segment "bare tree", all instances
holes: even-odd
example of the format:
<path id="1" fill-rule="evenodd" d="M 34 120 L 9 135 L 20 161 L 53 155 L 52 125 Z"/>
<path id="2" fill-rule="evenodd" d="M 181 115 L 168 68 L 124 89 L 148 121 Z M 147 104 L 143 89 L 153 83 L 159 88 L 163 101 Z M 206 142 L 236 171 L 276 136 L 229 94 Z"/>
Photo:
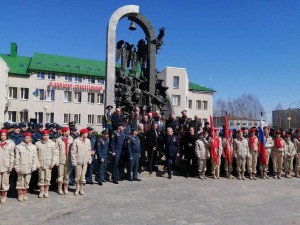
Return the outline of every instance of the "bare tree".
<path id="1" fill-rule="evenodd" d="M 260 116 L 261 112 L 265 112 L 263 105 L 259 101 L 258 97 L 252 94 L 242 94 L 241 96 L 235 99 L 229 99 L 226 103 L 223 99 L 218 99 L 215 104 L 214 110 L 215 116 L 221 116 L 225 115 L 226 110 L 227 111 L 229 116 L 236 117 L 244 117 L 251 120 L 256 119 L 260 119 Z"/>

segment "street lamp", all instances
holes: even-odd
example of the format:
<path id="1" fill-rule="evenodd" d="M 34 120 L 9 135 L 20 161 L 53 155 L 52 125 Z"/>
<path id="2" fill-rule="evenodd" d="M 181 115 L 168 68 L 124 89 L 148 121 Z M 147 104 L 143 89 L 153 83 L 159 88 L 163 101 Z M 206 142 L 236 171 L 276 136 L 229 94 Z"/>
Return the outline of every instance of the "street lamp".
<path id="1" fill-rule="evenodd" d="M 291 123 L 291 119 L 292 119 L 290 115 L 290 107 L 291 105 L 296 103 L 297 102 L 293 102 L 289 104 L 289 108 L 287 120 L 288 120 L 288 129 L 290 129 L 291 128 L 290 123 Z"/>
<path id="2" fill-rule="evenodd" d="M 49 122 L 48 121 L 49 110 L 47 109 L 49 109 L 47 105 L 44 105 L 43 108 L 45 111 L 45 116 L 46 114 L 45 119 L 45 123 Z"/>

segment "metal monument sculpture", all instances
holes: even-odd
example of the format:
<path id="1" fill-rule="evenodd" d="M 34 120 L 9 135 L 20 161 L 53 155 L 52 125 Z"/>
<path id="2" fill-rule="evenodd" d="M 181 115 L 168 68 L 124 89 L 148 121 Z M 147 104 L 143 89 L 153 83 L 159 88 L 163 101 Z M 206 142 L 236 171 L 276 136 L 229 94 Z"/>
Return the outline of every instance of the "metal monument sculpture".
<path id="1" fill-rule="evenodd" d="M 110 91 L 111 95 L 106 97 L 106 105 L 112 105 L 114 104 L 122 109 L 126 113 L 131 113 L 136 106 L 145 109 L 152 109 L 153 111 L 157 111 L 169 113 L 173 111 L 167 91 L 168 87 L 164 87 L 162 84 L 163 80 L 158 79 L 158 74 L 156 68 L 156 55 L 163 43 L 163 38 L 165 34 L 165 28 L 159 28 L 159 34 L 156 36 L 152 26 L 145 16 L 136 12 L 139 10 L 138 6 L 129 5 L 120 8 L 112 15 L 108 29 L 108 38 L 115 30 L 117 21 L 127 16 L 131 22 L 129 30 L 136 30 L 135 23 L 141 27 L 145 34 L 146 38 L 144 39 L 140 39 L 136 45 L 123 40 L 115 41 L 107 40 L 108 45 L 107 59 L 111 60 L 114 58 L 114 62 L 108 61 L 106 81 L 106 86 Z M 114 87 L 108 85 L 110 81 L 114 81 Z M 120 63 L 119 67 L 115 67 L 115 63 Z M 113 57 L 110 51 L 115 50 Z M 112 38 L 115 38 L 115 33 Z M 112 77 L 114 72 L 114 77 Z"/>

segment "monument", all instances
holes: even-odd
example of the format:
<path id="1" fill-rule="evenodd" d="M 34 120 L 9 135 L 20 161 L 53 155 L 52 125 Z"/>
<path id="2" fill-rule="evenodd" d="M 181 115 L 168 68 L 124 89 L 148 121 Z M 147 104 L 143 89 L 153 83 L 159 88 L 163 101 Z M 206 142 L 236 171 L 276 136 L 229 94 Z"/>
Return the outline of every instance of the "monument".
<path id="1" fill-rule="evenodd" d="M 120 8 L 113 13 L 111 17 L 107 28 L 106 81 L 105 85 L 106 87 L 105 106 L 110 105 L 115 105 L 121 108 L 124 112 L 130 114 L 136 106 L 149 111 L 159 111 L 162 113 L 170 113 L 173 111 L 167 91 L 168 87 L 164 87 L 161 80 L 157 79 L 156 58 L 157 51 L 162 46 L 165 28 L 159 28 L 159 34 L 156 36 L 153 28 L 148 19 L 139 12 L 139 6 L 133 5 L 128 5 Z M 135 24 L 139 25 L 145 33 L 145 38 L 140 40 L 135 44 L 127 42 L 123 40 L 116 41 L 116 31 L 117 23 L 122 19 L 127 17 L 131 22 L 129 30 L 135 31 Z M 121 65 L 116 67 L 117 62 Z"/>

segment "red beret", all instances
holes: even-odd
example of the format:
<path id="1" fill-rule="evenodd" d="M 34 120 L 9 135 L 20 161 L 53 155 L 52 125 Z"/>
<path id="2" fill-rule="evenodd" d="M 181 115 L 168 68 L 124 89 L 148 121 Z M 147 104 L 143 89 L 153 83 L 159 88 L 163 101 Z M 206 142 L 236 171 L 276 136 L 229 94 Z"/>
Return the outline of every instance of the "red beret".
<path id="1" fill-rule="evenodd" d="M 30 136 L 28 137 L 32 137 L 32 133 L 28 132 L 24 132 L 23 135 L 25 137 Z"/>
<path id="2" fill-rule="evenodd" d="M 276 130 L 275 133 L 276 134 L 281 134 L 281 131 L 280 130 Z"/>
<path id="3" fill-rule="evenodd" d="M 1 129 L 0 131 L 1 135 L 2 133 L 6 133 L 8 135 L 9 134 L 9 130 L 5 129 Z"/>
<path id="4" fill-rule="evenodd" d="M 300 132 L 300 128 L 299 127 L 296 131 L 296 133 Z"/>
<path id="5" fill-rule="evenodd" d="M 265 129 L 269 130 L 270 129 L 269 126 L 264 126 L 263 129 Z"/>
<path id="6" fill-rule="evenodd" d="M 233 133 L 233 131 L 231 130 L 229 130 L 229 133 Z"/>
<path id="7" fill-rule="evenodd" d="M 241 129 L 240 129 L 236 132 L 238 133 L 242 132 L 243 133 L 245 132 Z"/>
<path id="8" fill-rule="evenodd" d="M 63 133 L 71 129 L 68 128 L 70 127 L 63 127 L 62 130 Z"/>
<path id="9" fill-rule="evenodd" d="M 42 133 L 42 135 L 44 135 L 48 134 L 49 136 L 50 132 L 49 130 L 44 130 L 40 133 Z"/>
<path id="10" fill-rule="evenodd" d="M 218 128 L 214 128 L 214 131 L 219 131 L 219 129 Z"/>
<path id="11" fill-rule="evenodd" d="M 252 128 L 249 130 L 249 133 L 253 132 L 254 134 L 256 131 L 256 129 Z"/>
<path id="12" fill-rule="evenodd" d="M 83 134 L 88 133 L 88 129 L 84 128 L 80 130 L 80 135 Z"/>
<path id="13" fill-rule="evenodd" d="M 284 137 L 287 137 L 285 138 L 292 136 L 289 134 L 285 134 Z"/>

